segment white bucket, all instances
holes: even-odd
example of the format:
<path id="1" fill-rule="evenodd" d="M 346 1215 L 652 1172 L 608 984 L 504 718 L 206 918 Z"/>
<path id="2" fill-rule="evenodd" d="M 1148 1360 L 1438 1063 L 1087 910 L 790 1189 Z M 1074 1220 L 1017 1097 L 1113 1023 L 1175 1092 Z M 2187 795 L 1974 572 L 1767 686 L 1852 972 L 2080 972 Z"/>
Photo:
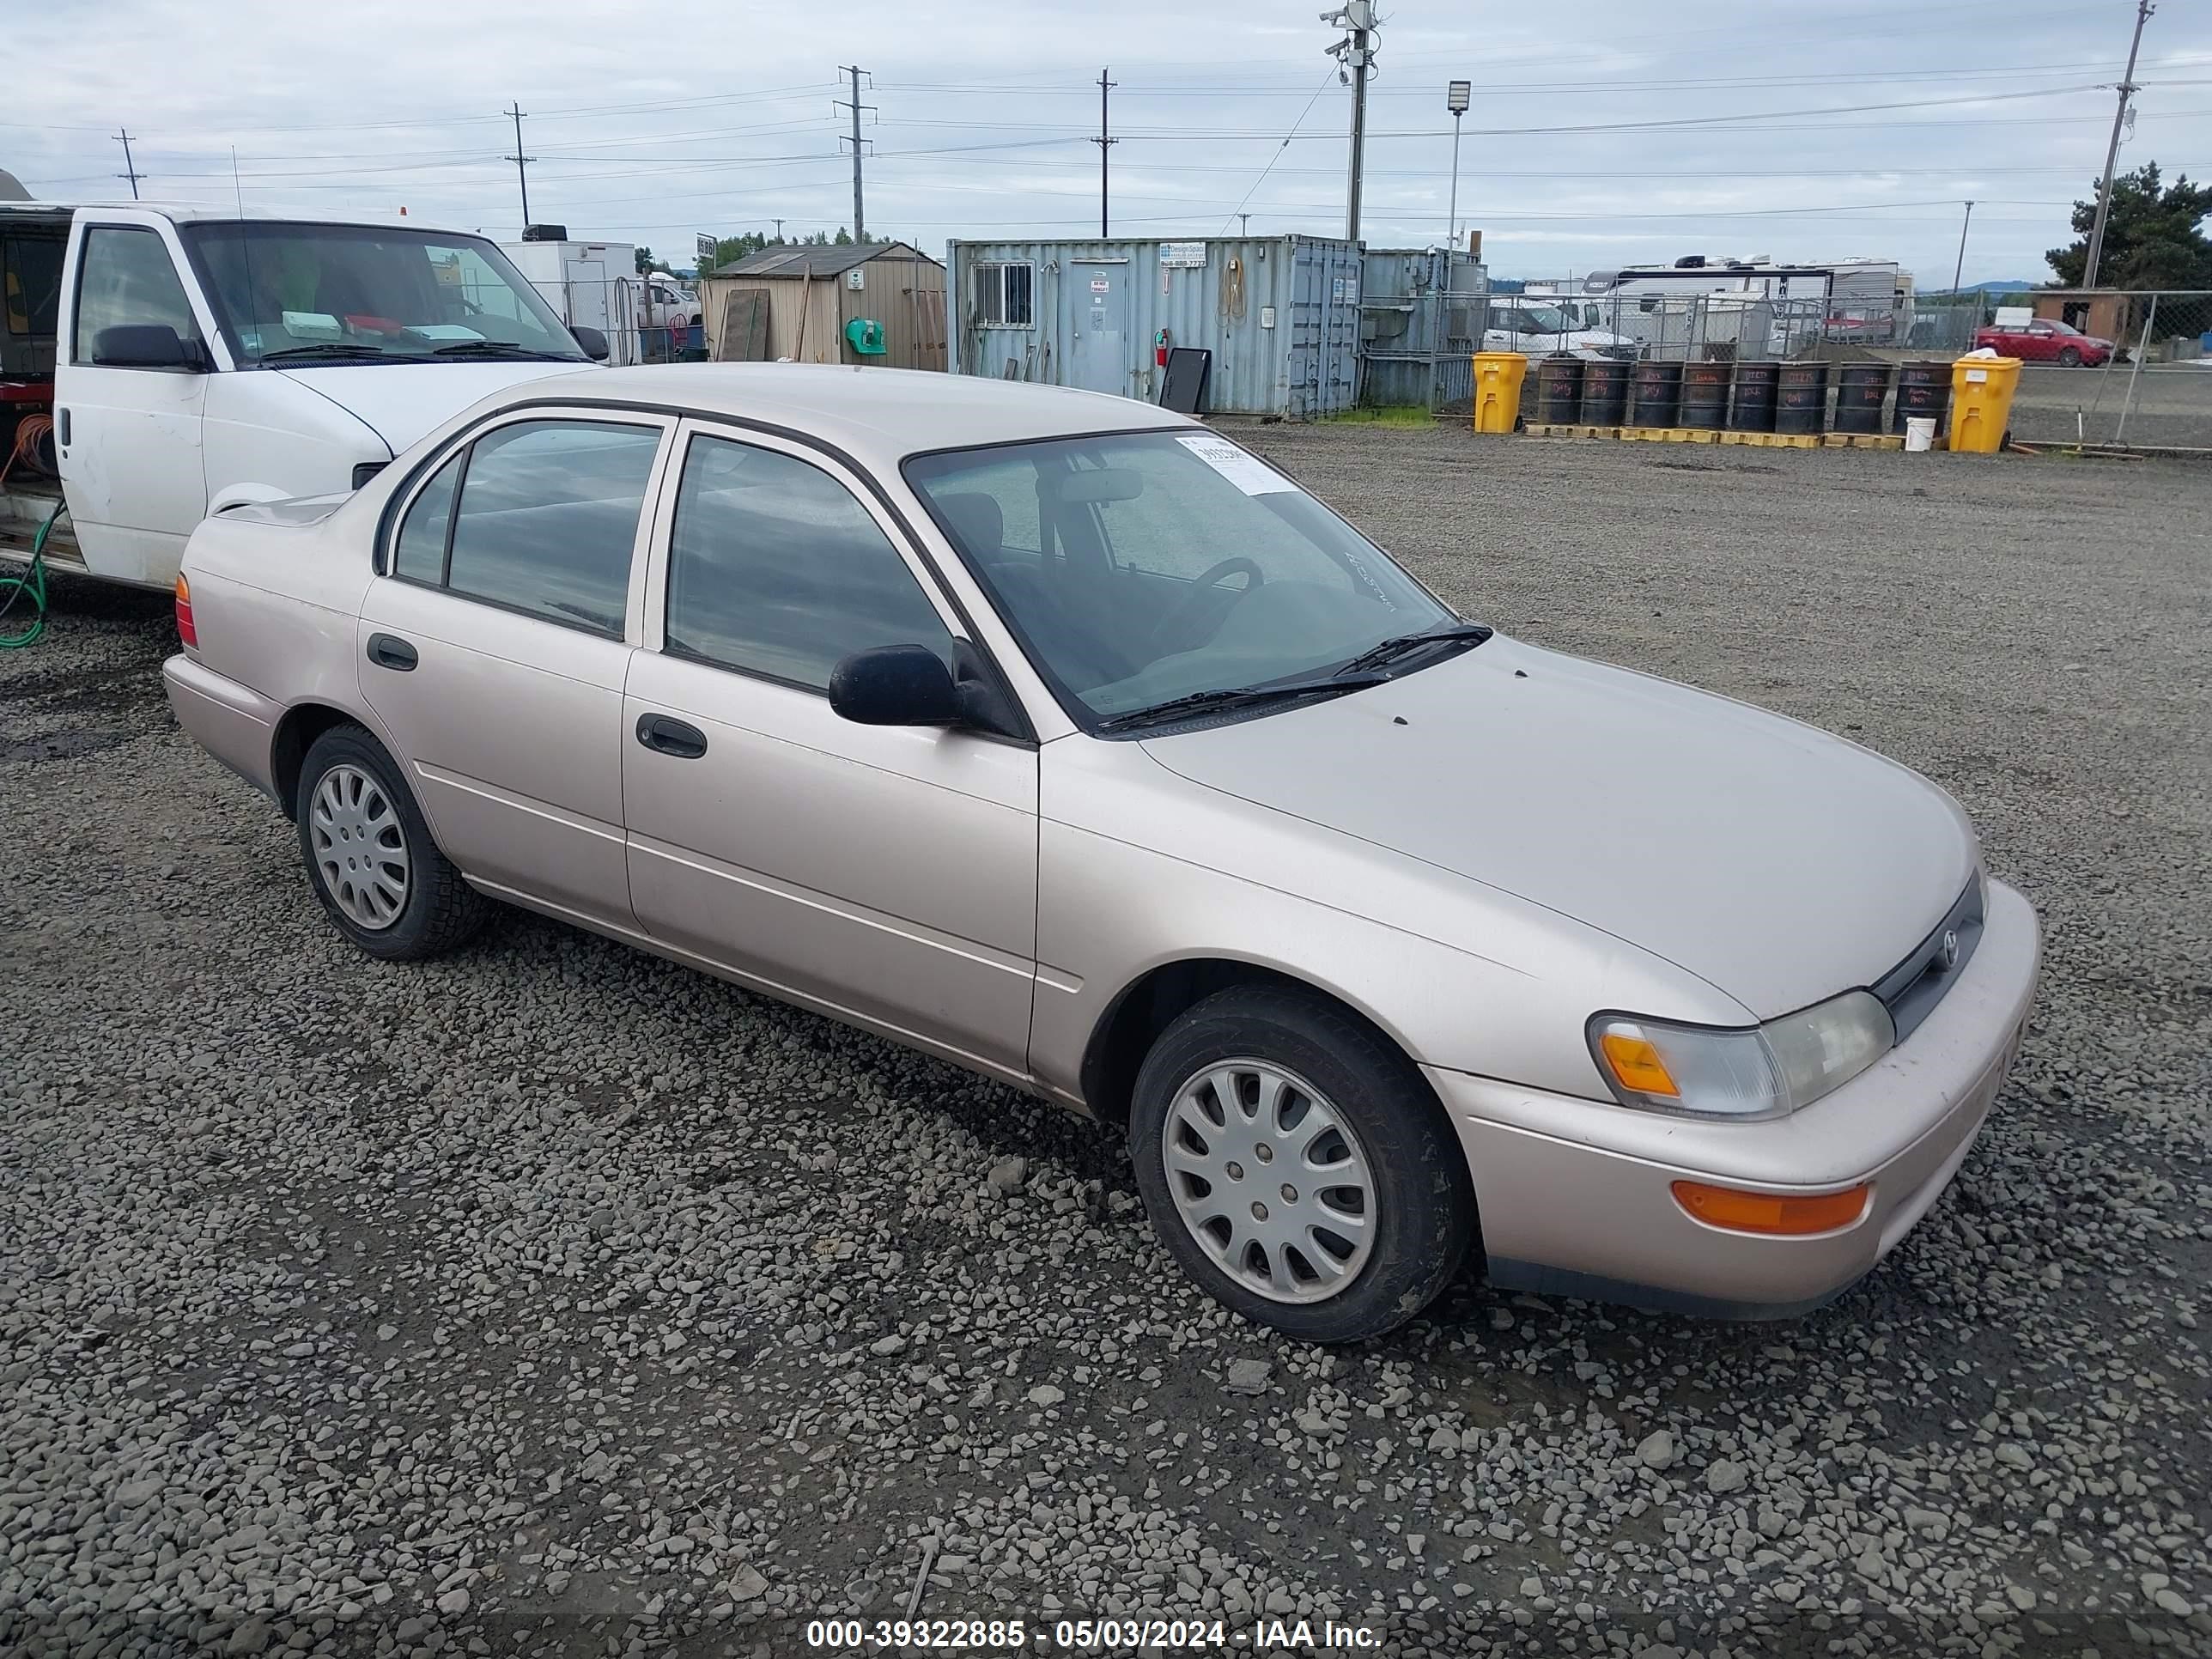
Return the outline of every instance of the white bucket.
<path id="1" fill-rule="evenodd" d="M 1935 417 L 1921 416 L 1908 416 L 1905 424 L 1905 450 L 1910 453 L 1925 453 L 1932 449 L 1936 423 Z"/>

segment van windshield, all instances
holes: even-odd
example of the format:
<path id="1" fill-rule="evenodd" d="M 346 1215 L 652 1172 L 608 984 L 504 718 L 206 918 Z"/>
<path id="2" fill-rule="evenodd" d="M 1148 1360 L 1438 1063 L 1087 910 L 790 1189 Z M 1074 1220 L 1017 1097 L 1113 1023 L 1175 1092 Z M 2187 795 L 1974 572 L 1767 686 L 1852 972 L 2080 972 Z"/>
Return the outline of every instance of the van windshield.
<path id="1" fill-rule="evenodd" d="M 381 227 L 216 221 L 185 230 L 228 343 L 241 365 L 379 360 L 447 361 L 523 356 L 584 362 L 585 356 L 550 306 L 491 243 L 477 238 Z"/>

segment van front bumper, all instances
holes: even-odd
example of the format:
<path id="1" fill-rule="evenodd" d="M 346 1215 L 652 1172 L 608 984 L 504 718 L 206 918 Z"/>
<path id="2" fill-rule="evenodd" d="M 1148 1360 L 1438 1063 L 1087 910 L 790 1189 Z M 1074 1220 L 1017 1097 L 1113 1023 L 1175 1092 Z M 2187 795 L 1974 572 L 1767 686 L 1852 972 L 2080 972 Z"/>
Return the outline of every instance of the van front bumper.
<path id="1" fill-rule="evenodd" d="M 2013 888 L 1990 881 L 1984 938 L 1959 980 L 1905 1042 L 1842 1088 L 1788 1117 L 1747 1124 L 1680 1118 L 1531 1089 L 1434 1067 L 1423 1067 L 1449 1112 L 1469 1164 L 1492 1282 L 1498 1285 L 1726 1318 L 1784 1318 L 1832 1301 L 1869 1271 L 1930 1208 L 1966 1160 L 2014 1056 L 2032 1002 L 2039 958 L 2034 910 Z M 1810 1196 L 1867 1184 L 1871 1194 L 1856 1222 L 1813 1237 L 1778 1237 L 1726 1230 L 1692 1218 L 1674 1198 L 1674 1182 L 1690 1181 L 1765 1194 Z"/>

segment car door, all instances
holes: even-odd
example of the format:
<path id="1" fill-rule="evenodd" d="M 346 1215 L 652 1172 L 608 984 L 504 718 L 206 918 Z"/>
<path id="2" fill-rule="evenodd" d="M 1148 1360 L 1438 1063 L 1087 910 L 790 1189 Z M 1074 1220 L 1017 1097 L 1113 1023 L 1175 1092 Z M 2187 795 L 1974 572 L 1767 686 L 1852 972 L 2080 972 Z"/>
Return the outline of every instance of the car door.
<path id="1" fill-rule="evenodd" d="M 202 428 L 213 319 L 200 316 L 179 272 L 182 268 L 167 226 L 150 219 L 141 222 L 90 222 L 82 228 L 76 252 L 69 364 L 58 419 L 58 457 L 76 535 L 92 568 L 124 580 L 166 580 L 174 571 L 189 533 L 204 515 L 208 499 L 202 454 Z M 100 343 L 106 330 L 154 325 L 173 330 L 193 361 L 183 367 L 127 367 L 108 362 Z"/>
<path id="2" fill-rule="evenodd" d="M 479 882 L 577 919 L 634 930 L 623 830 L 623 696 L 642 594 L 641 540 L 671 422 L 653 416 L 535 410 L 511 412 L 474 431 L 404 494 L 362 609 L 357 645 L 362 693 L 392 743 L 443 851 Z"/>
<path id="3" fill-rule="evenodd" d="M 631 892 L 640 924 L 654 939 L 773 990 L 1007 1076 L 1024 1076 L 1035 958 L 1038 763 L 1035 744 L 969 729 L 860 726 L 839 718 L 825 696 L 832 666 L 848 653 L 885 644 L 924 643 L 947 658 L 981 661 L 973 645 L 956 644 L 957 617 L 900 526 L 857 476 L 805 446 L 744 431 L 687 422 L 659 509 L 642 646 L 632 665 L 623 713 L 623 766 Z"/>
<path id="4" fill-rule="evenodd" d="M 2006 354 L 2031 361 L 2045 361 L 2056 356 L 2059 343 L 2056 331 L 2049 323 L 2040 320 L 2030 323 L 2014 335 Z"/>

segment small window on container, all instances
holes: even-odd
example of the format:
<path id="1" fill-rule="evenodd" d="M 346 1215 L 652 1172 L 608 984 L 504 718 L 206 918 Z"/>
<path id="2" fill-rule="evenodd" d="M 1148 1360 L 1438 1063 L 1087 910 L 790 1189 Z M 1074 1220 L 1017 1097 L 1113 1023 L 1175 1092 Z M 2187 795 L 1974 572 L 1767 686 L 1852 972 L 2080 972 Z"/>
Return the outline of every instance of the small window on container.
<path id="1" fill-rule="evenodd" d="M 979 321 L 986 326 L 1027 329 L 1033 326 L 1033 266 L 1027 263 L 986 263 L 975 267 Z"/>

